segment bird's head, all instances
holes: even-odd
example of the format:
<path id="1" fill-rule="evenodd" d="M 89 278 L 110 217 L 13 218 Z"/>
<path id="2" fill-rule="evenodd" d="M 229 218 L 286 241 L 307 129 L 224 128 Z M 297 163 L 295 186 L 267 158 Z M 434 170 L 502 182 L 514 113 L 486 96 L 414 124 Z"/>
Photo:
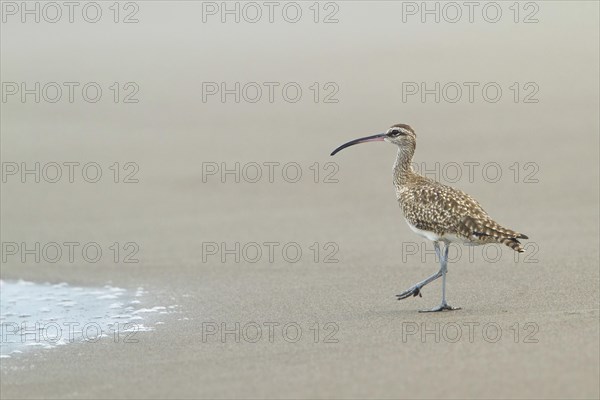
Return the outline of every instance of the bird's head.
<path id="1" fill-rule="evenodd" d="M 413 129 L 408 124 L 395 124 L 389 128 L 386 132 L 353 140 L 342 145 L 335 149 L 331 154 L 331 157 L 343 149 L 357 144 L 376 141 L 384 141 L 395 144 L 402 150 L 414 151 L 416 147 L 416 135 Z"/>

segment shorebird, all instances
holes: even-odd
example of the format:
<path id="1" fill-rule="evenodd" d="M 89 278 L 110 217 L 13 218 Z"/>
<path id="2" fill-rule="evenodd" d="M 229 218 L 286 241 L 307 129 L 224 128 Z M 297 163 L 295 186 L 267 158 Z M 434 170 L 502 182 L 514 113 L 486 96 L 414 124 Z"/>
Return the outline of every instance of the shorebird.
<path id="1" fill-rule="evenodd" d="M 416 134 L 410 126 L 405 124 L 397 124 L 390 127 L 386 132 L 350 141 L 332 151 L 331 156 L 348 147 L 362 143 L 378 141 L 385 141 L 398 146 L 397 157 L 393 167 L 393 180 L 397 199 L 407 223 L 413 232 L 433 242 L 436 253 L 440 261 L 440 270 L 436 273 L 396 296 L 400 300 L 413 296 L 421 296 L 421 288 L 442 276 L 442 297 L 440 306 L 420 312 L 435 312 L 461 309 L 449 306 L 446 300 L 446 279 L 449 245 L 455 243 L 473 246 L 494 243 L 503 244 L 518 252 L 525 251 L 519 239 L 529 239 L 526 235 L 501 226 L 486 213 L 478 202 L 466 193 L 423 176 L 415 172 L 412 167 L 412 161 L 416 146 Z M 439 246 L 444 243 L 443 253 Z"/>

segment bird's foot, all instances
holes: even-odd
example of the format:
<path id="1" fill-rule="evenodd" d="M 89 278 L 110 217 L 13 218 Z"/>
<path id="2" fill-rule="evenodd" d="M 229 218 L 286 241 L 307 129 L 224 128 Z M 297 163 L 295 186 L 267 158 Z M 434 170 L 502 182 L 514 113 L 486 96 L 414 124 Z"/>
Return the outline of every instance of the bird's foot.
<path id="1" fill-rule="evenodd" d="M 417 296 L 422 297 L 421 291 L 421 286 L 416 285 L 405 291 L 400 294 L 396 295 L 397 296 L 397 300 L 400 300 L 405 299 L 412 296 Z"/>
<path id="2" fill-rule="evenodd" d="M 421 313 L 433 312 L 450 311 L 459 310 L 462 308 L 458 307 L 453 307 L 444 302 L 438 306 L 432 309 L 422 310 L 418 311 Z"/>

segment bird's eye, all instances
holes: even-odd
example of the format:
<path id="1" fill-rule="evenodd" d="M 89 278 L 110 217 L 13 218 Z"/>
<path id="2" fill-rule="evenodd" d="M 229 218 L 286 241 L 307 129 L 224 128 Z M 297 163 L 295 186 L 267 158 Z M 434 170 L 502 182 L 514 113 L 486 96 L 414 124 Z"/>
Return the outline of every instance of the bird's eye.
<path id="1" fill-rule="evenodd" d="M 401 132 L 399 131 L 401 130 L 394 130 L 390 132 L 390 135 L 395 137 L 399 136 Z"/>

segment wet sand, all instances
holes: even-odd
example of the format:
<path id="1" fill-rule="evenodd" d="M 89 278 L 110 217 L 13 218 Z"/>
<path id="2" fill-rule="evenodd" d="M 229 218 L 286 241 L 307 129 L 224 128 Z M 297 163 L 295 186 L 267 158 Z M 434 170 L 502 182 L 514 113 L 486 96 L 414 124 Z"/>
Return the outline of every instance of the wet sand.
<path id="1" fill-rule="evenodd" d="M 3 25 L 2 81 L 98 81 L 111 97 L 110 83 L 135 81 L 140 87 L 138 104 L 65 102 L 55 104 L 11 101 L 2 104 L 2 162 L 98 162 L 103 173 L 101 181 L 91 184 L 77 174 L 74 182 L 36 183 L 10 175 L 2 186 L 2 243 L 97 242 L 104 252 L 98 262 L 88 262 L 77 252 L 72 263 L 65 256 L 55 263 L 12 255 L 2 262 L 0 278 L 96 287 L 108 284 L 130 290 L 145 288 L 144 307 L 178 304 L 178 313 L 167 315 L 149 332 L 139 332 L 137 344 L 107 339 L 2 359 L 0 387 L 4 398 L 599 398 L 599 330 L 598 4 L 540 3 L 539 24 L 442 24 L 399 23 L 394 3 L 380 2 L 370 10 L 361 2 L 340 3 L 339 24 L 236 24 L 200 23 L 199 4 L 187 2 L 172 6 L 141 2 L 139 24 L 63 24 Z M 347 149 L 332 158 L 327 154 L 346 140 L 373 134 L 396 122 L 410 123 L 419 135 L 415 161 L 439 172 L 437 177 L 473 195 L 497 221 L 529 235 L 528 252 L 516 260 L 508 248 L 496 255 L 493 248 L 462 249 L 449 266 L 448 301 L 462 311 L 422 315 L 418 310 L 439 304 L 440 282 L 426 286 L 422 297 L 398 302 L 394 296 L 438 269 L 431 247 L 408 229 L 395 200 L 390 174 L 396 151 L 390 144 L 373 143 Z M 305 92 L 301 102 L 202 102 L 202 82 L 298 82 Z M 499 103 L 402 100 L 402 82 L 497 82 L 505 91 Z M 513 102 L 512 82 L 536 82 L 538 103 Z M 313 102 L 310 84 L 336 82 L 338 103 Z M 240 162 L 240 178 L 205 174 L 213 166 L 232 168 Z M 136 263 L 124 263 L 126 242 L 137 244 Z M 136 183 L 124 183 L 127 162 L 137 163 Z M 287 162 L 299 165 L 303 175 L 294 183 L 293 169 L 280 173 Z M 261 164 L 262 180 L 252 182 L 250 162 Z M 498 163 L 502 176 L 496 181 L 493 170 L 481 171 L 490 162 Z M 264 163 L 279 162 L 271 183 Z M 461 178 L 450 183 L 453 163 L 460 165 Z M 479 163 L 471 180 L 465 163 Z M 119 161 L 119 184 L 109 167 Z M 117 263 L 114 259 L 113 242 L 121 246 Z M 272 260 L 266 243 L 275 243 Z M 238 242 L 241 251 L 227 254 Z M 294 249 L 303 251 L 297 262 Z"/>

